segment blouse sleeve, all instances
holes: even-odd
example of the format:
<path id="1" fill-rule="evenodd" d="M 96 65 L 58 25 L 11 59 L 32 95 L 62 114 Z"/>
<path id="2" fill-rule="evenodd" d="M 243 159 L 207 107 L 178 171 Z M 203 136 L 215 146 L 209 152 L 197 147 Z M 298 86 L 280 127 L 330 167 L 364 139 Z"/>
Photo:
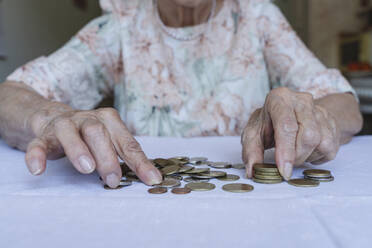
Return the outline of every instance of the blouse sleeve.
<path id="1" fill-rule="evenodd" d="M 320 98 L 330 94 L 348 92 L 353 93 L 357 100 L 358 99 L 354 90 L 347 81 L 341 74 L 339 70 L 326 68 L 303 43 L 297 35 L 281 12 L 274 4 L 269 1 L 262 1 L 260 12 L 257 18 L 257 25 L 264 51 L 264 55 L 270 77 L 270 80 L 273 86 L 283 86 L 298 91 L 311 93 L 316 98 Z"/>
<path id="2" fill-rule="evenodd" d="M 38 58 L 19 68 L 14 72 L 8 76 L 7 80 L 21 82 L 27 84 L 44 97 L 53 101 L 62 102 L 68 104 L 74 108 L 84 110 L 92 109 L 106 96 L 111 94 L 115 83 L 120 81 L 120 77 L 122 77 L 123 67 L 121 53 L 120 38 L 118 25 L 117 21 L 112 14 L 108 13 L 92 21 L 87 25 L 63 47 L 49 56 Z"/>

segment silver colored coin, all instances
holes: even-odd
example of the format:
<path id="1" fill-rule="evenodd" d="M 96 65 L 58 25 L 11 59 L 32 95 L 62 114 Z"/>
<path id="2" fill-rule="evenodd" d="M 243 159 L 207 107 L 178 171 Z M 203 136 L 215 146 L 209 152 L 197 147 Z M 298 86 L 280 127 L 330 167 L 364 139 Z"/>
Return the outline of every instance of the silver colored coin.
<path id="1" fill-rule="evenodd" d="M 316 180 L 314 181 L 323 182 L 329 182 L 334 181 L 334 177 L 333 176 L 327 177 L 316 177 L 304 176 L 305 179 Z"/>
<path id="2" fill-rule="evenodd" d="M 210 171 L 210 169 L 208 168 L 195 168 L 191 170 L 186 172 L 188 174 L 198 174 Z"/>
<path id="3" fill-rule="evenodd" d="M 132 181 L 127 179 L 125 180 L 121 180 L 119 184 L 119 185 L 124 187 L 132 185 Z"/>
<path id="4" fill-rule="evenodd" d="M 192 177 L 187 177 L 182 180 L 188 183 L 191 182 L 209 182 L 209 179 L 200 179 Z"/>
<path id="5" fill-rule="evenodd" d="M 208 158 L 204 157 L 192 157 L 194 158 L 190 158 L 189 163 L 194 164 L 199 164 L 208 160 Z"/>
<path id="6" fill-rule="evenodd" d="M 185 165 L 181 166 L 181 167 L 178 172 L 179 173 L 184 173 L 193 169 L 194 169 L 194 167 L 189 165 Z"/>
<path id="7" fill-rule="evenodd" d="M 245 169 L 245 165 L 241 163 L 236 163 L 238 164 L 234 164 L 233 163 L 232 168 L 237 169 Z"/>
<path id="8" fill-rule="evenodd" d="M 209 166 L 217 169 L 222 169 L 231 168 L 231 163 L 225 162 L 213 162 L 209 164 Z"/>

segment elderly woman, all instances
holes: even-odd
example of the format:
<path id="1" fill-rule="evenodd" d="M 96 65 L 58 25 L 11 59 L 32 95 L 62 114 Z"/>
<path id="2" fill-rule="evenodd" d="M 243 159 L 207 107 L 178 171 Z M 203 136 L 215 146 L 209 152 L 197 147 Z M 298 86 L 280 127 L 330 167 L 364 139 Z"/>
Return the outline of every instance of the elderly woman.
<path id="1" fill-rule="evenodd" d="M 104 15 L 92 21 L 63 47 L 49 56 L 39 58 L 18 69 L 8 77 L 6 82 L 0 86 L 0 134 L 10 146 L 26 151 L 26 163 L 32 175 L 40 175 L 45 171 L 47 159 L 54 159 L 66 155 L 80 173 L 92 173 L 95 169 L 110 187 L 116 188 L 121 176 L 118 156 L 127 162 L 131 169 L 148 185 L 160 183 L 162 179 L 161 174 L 147 159 L 133 135 L 172 136 L 242 135 L 243 160 L 246 165 L 247 176 L 251 178 L 253 164 L 262 162 L 264 149 L 276 147 L 276 161 L 280 172 L 286 180 L 291 177 L 293 167 L 307 162 L 321 164 L 334 158 L 341 144 L 348 142 L 361 128 L 362 121 L 354 91 L 337 70 L 327 69 L 302 43 L 277 7 L 267 0 L 101 0 Z M 95 109 L 103 97 L 114 95 L 116 108 Z"/>

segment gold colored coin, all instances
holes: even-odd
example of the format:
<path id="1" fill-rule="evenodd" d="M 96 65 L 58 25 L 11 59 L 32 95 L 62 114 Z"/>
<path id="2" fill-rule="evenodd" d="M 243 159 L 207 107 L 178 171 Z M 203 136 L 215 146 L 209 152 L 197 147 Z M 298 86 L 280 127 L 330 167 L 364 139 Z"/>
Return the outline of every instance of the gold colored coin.
<path id="1" fill-rule="evenodd" d="M 210 169 L 208 168 L 195 168 L 191 170 L 186 172 L 188 174 L 197 174 L 204 173 L 210 171 Z"/>
<path id="2" fill-rule="evenodd" d="M 313 180 L 321 182 L 329 182 L 334 181 L 334 177 L 333 176 L 327 177 L 316 177 L 304 176 L 305 179 Z"/>
<path id="3" fill-rule="evenodd" d="M 168 190 L 167 188 L 163 187 L 154 187 L 156 188 L 152 188 L 148 189 L 148 193 L 153 194 L 163 194 L 167 192 Z"/>
<path id="4" fill-rule="evenodd" d="M 107 185 L 104 185 L 104 189 L 109 190 L 115 190 L 123 188 L 125 186 L 120 185 L 116 188 L 112 188 Z"/>
<path id="5" fill-rule="evenodd" d="M 259 163 L 261 164 L 256 164 L 254 165 L 254 169 L 255 171 L 270 172 L 278 172 L 278 169 L 276 165 L 275 164 Z"/>
<path id="6" fill-rule="evenodd" d="M 186 187 L 192 190 L 193 191 L 209 191 L 215 189 L 216 186 L 214 184 L 202 182 L 193 182 L 186 184 Z"/>
<path id="7" fill-rule="evenodd" d="M 230 174 L 228 174 L 224 177 L 218 177 L 217 179 L 221 181 L 236 181 L 240 179 L 240 177 L 236 175 Z"/>
<path id="8" fill-rule="evenodd" d="M 305 176 L 316 177 L 329 177 L 331 176 L 331 172 L 328 170 L 312 169 L 307 170 L 303 171 L 303 173 Z"/>
<path id="9" fill-rule="evenodd" d="M 160 170 L 163 175 L 170 175 L 174 174 L 178 172 L 180 168 L 178 165 L 170 165 L 172 166 L 167 166 L 163 168 Z"/>
<path id="10" fill-rule="evenodd" d="M 274 180 L 264 179 L 266 180 L 260 179 L 253 177 L 253 181 L 257 183 L 270 184 L 275 184 L 280 183 L 284 180 Z"/>
<path id="11" fill-rule="evenodd" d="M 314 187 L 319 186 L 319 181 L 317 181 L 306 179 L 292 179 L 288 181 L 288 183 L 294 186 L 299 187 Z"/>
<path id="12" fill-rule="evenodd" d="M 279 175 L 268 175 L 254 174 L 254 177 L 258 179 L 267 180 L 282 180 L 283 178 Z"/>
<path id="13" fill-rule="evenodd" d="M 181 182 L 179 180 L 168 178 L 166 178 L 162 181 L 163 182 L 157 185 L 153 185 L 155 186 L 160 187 L 166 187 L 168 188 L 177 187 L 181 185 Z"/>
<path id="14" fill-rule="evenodd" d="M 178 173 L 183 173 L 191 170 L 195 168 L 194 167 L 189 165 L 184 165 L 179 169 Z"/>
<path id="15" fill-rule="evenodd" d="M 226 191 L 234 193 L 243 193 L 253 191 L 254 187 L 252 185 L 246 184 L 234 183 L 232 184 L 227 184 L 222 187 L 223 190 Z"/>
<path id="16" fill-rule="evenodd" d="M 192 177 L 202 179 L 209 179 L 214 178 L 223 177 L 227 175 L 226 172 L 220 171 L 208 171 L 210 172 L 199 173 L 201 174 L 192 175 Z"/>
<path id="17" fill-rule="evenodd" d="M 191 191 L 191 189 L 187 188 L 173 188 L 171 192 L 175 194 L 189 194 Z"/>
<path id="18" fill-rule="evenodd" d="M 241 163 L 237 163 L 239 164 L 234 164 L 233 163 L 232 168 L 237 169 L 245 169 L 245 165 Z"/>
<path id="19" fill-rule="evenodd" d="M 255 169 L 254 174 L 256 175 L 271 176 L 281 176 L 279 172 L 280 171 L 274 172 L 260 171 L 256 171 Z"/>

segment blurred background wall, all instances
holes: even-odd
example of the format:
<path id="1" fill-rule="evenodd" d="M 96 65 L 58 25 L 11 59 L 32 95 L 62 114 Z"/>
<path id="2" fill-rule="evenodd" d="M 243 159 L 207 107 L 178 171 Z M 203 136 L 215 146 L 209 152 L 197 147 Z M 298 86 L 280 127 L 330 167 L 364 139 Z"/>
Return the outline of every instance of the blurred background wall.
<path id="1" fill-rule="evenodd" d="M 300 36 L 309 47 L 327 66 L 341 69 L 344 74 L 351 82 L 356 89 L 361 99 L 361 106 L 365 119 L 365 126 L 363 134 L 367 133 L 372 134 L 372 71 L 371 67 L 372 61 L 372 19 L 371 0 L 273 0 L 280 7 Z M 0 51 L 0 82 L 4 81 L 6 76 L 16 68 L 30 60 L 42 55 L 47 55 L 62 45 L 83 26 L 90 20 L 102 13 L 97 0 L 0 0 L 0 26 L 3 30 L 0 34 L 0 46 L 4 46 L 5 53 L 5 60 Z"/>

